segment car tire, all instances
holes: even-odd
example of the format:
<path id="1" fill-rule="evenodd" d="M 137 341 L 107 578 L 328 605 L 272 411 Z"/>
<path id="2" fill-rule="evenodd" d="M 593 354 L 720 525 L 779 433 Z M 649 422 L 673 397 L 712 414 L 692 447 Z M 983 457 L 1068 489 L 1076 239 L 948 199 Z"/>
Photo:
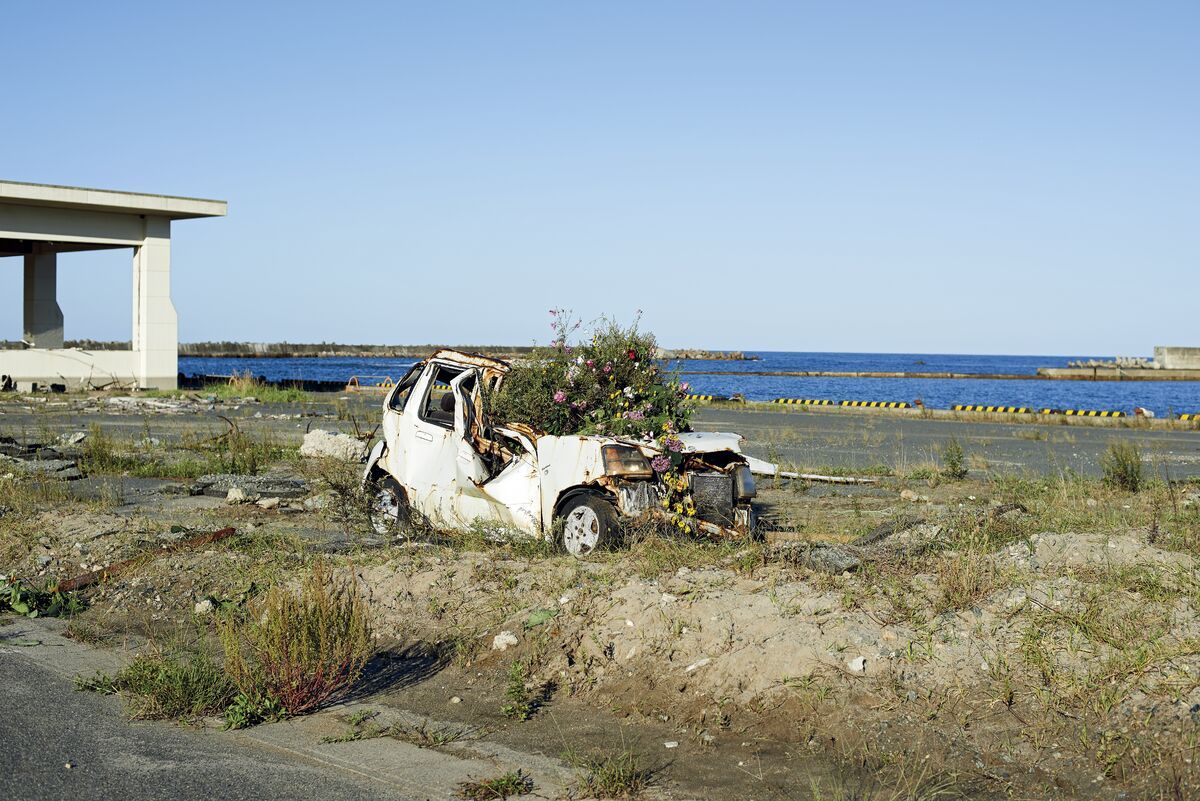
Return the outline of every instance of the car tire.
<path id="1" fill-rule="evenodd" d="M 559 543 L 566 552 L 577 558 L 582 558 L 597 550 L 611 549 L 618 541 L 620 532 L 617 512 L 613 504 L 601 497 L 593 494 L 582 494 L 570 498 L 563 506 L 559 514 L 561 525 Z"/>
<path id="2" fill-rule="evenodd" d="M 406 493 L 396 480 L 388 474 L 375 475 L 368 483 L 367 488 L 369 495 L 369 516 L 372 527 L 379 534 L 396 536 L 404 533 L 406 528 L 411 521 L 410 510 Z"/>

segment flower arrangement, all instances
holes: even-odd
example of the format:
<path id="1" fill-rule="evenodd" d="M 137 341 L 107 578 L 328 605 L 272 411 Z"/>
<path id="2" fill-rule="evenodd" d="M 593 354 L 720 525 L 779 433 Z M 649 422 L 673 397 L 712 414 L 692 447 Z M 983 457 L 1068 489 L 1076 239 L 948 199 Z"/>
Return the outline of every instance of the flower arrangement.
<path id="1" fill-rule="evenodd" d="M 656 360 L 657 344 L 653 334 L 639 331 L 640 314 L 627 328 L 608 318 L 601 318 L 581 341 L 571 342 L 582 326 L 563 309 L 551 311 L 553 338 L 549 346 L 537 350 L 529 359 L 513 364 L 499 391 L 487 399 L 489 410 L 500 420 L 521 422 L 552 435 L 579 434 L 598 434 L 636 438 L 653 442 L 687 429 L 694 406 L 687 401 L 687 385 L 665 374 Z M 655 459 L 657 473 L 667 473 L 667 464 Z"/>

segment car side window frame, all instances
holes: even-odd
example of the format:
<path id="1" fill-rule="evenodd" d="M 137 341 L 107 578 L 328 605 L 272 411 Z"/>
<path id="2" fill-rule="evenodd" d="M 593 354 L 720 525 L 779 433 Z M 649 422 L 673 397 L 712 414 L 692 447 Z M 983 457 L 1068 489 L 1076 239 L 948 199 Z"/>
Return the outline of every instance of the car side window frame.
<path id="1" fill-rule="evenodd" d="M 406 374 L 397 383 L 396 388 L 388 399 L 388 409 L 402 414 L 414 390 L 424 371 L 425 362 L 418 362 L 412 366 Z"/>
<path id="2" fill-rule="evenodd" d="M 450 365 L 434 363 L 434 370 L 428 382 L 420 404 L 418 408 L 418 415 L 419 419 L 431 425 L 453 430 L 454 426 L 454 418 L 452 414 L 448 421 L 428 416 L 429 402 L 432 395 L 432 391 L 439 381 L 444 382 L 448 388 L 450 382 L 464 372 L 465 368 Z M 448 378 L 441 378 L 444 374 L 448 374 Z"/>

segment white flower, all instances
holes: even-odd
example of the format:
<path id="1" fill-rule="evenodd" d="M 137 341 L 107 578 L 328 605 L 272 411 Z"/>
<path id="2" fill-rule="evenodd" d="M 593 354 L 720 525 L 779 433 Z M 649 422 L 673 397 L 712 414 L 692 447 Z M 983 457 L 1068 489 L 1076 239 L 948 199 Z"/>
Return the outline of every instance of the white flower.
<path id="1" fill-rule="evenodd" d="M 628 399 L 632 399 L 634 396 L 634 390 L 629 386 L 625 386 L 622 391 L 623 395 Z"/>

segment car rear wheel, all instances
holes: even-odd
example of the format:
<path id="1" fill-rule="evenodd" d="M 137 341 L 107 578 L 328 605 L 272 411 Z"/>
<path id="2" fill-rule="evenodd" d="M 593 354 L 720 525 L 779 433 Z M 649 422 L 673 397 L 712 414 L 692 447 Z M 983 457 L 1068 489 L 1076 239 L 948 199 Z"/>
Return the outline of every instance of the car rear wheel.
<path id="1" fill-rule="evenodd" d="M 567 501 L 560 513 L 562 523 L 561 544 L 568 553 L 576 557 L 583 557 L 596 550 L 611 548 L 617 540 L 619 532 L 618 517 L 615 509 L 611 503 L 604 499 L 595 495 L 579 495 Z"/>
<path id="2" fill-rule="evenodd" d="M 387 475 L 381 475 L 372 479 L 369 485 L 370 499 L 369 515 L 372 526 L 377 533 L 387 535 L 399 535 L 403 526 L 409 522 L 409 508 L 406 494 L 395 479 Z"/>

